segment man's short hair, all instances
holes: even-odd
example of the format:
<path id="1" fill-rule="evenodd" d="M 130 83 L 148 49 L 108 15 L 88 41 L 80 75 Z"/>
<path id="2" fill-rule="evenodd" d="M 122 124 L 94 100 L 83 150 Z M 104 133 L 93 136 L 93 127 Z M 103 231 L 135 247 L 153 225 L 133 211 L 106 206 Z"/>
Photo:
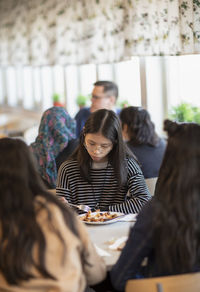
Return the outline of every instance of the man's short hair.
<path id="1" fill-rule="evenodd" d="M 103 86 L 104 88 L 104 92 L 111 96 L 115 96 L 116 100 L 118 97 L 118 87 L 114 82 L 108 81 L 98 81 L 94 83 L 94 86 Z"/>

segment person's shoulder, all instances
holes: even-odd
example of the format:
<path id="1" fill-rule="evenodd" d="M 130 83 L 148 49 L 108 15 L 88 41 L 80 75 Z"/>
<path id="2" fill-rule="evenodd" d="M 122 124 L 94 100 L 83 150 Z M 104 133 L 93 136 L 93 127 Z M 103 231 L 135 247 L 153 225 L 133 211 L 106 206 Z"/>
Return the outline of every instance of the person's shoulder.
<path id="1" fill-rule="evenodd" d="M 43 195 L 37 195 L 35 198 L 34 205 L 37 212 L 37 215 L 38 213 L 41 220 L 41 217 L 48 219 L 48 213 L 50 210 L 51 214 L 57 214 L 61 213 L 61 211 L 58 205 L 52 200 L 50 200 L 50 198 L 42 196 Z M 53 195 L 51 194 L 50 194 L 49 197 Z"/>
<path id="2" fill-rule="evenodd" d="M 159 140 L 160 143 L 159 144 L 164 147 L 166 147 L 167 142 L 165 138 L 160 138 L 160 142 Z"/>
<path id="3" fill-rule="evenodd" d="M 62 170 L 66 170 L 69 171 L 69 170 L 74 168 L 78 168 L 78 163 L 76 159 L 71 158 L 67 160 L 62 163 L 60 167 Z"/>
<path id="4" fill-rule="evenodd" d="M 156 146 L 155 145 L 155 149 L 156 149 L 160 151 L 164 151 L 166 147 L 167 143 L 166 139 L 161 137 L 159 137 L 159 140 Z"/>
<path id="5" fill-rule="evenodd" d="M 120 115 L 121 111 L 121 108 L 116 108 L 115 111 L 117 115 Z"/>
<path id="6" fill-rule="evenodd" d="M 142 173 L 141 169 L 138 163 L 134 157 L 132 157 L 128 156 L 126 159 L 128 167 L 129 172 L 130 171 L 133 171 L 138 173 Z"/>
<path id="7" fill-rule="evenodd" d="M 91 114 L 90 109 L 89 107 L 85 107 L 81 109 L 80 109 L 76 115 L 75 118 L 76 119 L 81 117 L 88 116 Z"/>

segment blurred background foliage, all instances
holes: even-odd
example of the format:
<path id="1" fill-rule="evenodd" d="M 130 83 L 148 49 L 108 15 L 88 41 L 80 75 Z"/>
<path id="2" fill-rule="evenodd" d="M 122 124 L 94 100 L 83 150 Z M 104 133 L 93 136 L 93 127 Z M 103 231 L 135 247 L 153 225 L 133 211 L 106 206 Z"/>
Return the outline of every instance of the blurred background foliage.
<path id="1" fill-rule="evenodd" d="M 176 106 L 173 106 L 170 111 L 169 116 L 170 119 L 180 122 L 194 122 L 200 124 L 200 108 L 189 103 L 183 102 Z"/>

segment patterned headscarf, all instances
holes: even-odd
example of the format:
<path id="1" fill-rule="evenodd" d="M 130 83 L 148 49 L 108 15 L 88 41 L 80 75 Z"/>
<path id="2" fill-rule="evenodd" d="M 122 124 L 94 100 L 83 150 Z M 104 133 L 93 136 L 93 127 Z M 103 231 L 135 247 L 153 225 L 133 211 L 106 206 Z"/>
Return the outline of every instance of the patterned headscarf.
<path id="1" fill-rule="evenodd" d="M 57 175 L 56 162 L 55 160 L 57 156 L 68 144 L 71 139 L 75 138 L 75 134 L 76 124 L 75 120 L 71 118 L 67 111 L 62 107 L 53 107 L 48 109 L 44 112 L 40 123 L 38 135 L 34 143 L 31 144 L 30 147 L 36 158 L 38 163 L 38 169 L 41 176 L 55 189 Z"/>

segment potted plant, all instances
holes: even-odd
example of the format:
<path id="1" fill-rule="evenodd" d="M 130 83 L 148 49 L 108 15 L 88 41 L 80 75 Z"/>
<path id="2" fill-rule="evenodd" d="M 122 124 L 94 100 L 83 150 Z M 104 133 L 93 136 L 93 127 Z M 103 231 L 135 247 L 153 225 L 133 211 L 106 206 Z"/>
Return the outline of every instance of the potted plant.
<path id="1" fill-rule="evenodd" d="M 200 124 L 200 108 L 192 105 L 192 104 L 184 102 L 176 106 L 173 106 L 170 112 L 169 117 L 173 120 L 175 120 L 179 122 L 195 122 L 199 124 Z"/>
<path id="2" fill-rule="evenodd" d="M 56 93 L 54 93 L 53 96 L 53 105 L 56 106 L 64 107 L 64 105 L 61 101 L 60 102 L 61 98 L 60 94 Z"/>
<path id="3" fill-rule="evenodd" d="M 124 108 L 130 106 L 129 101 L 127 100 L 121 100 L 123 101 L 119 101 L 119 107 L 123 109 Z"/>
<path id="4" fill-rule="evenodd" d="M 77 97 L 76 101 L 78 106 L 79 106 L 80 109 L 86 106 L 87 104 L 88 98 L 89 100 L 88 96 L 85 96 L 81 94 L 80 93 Z"/>

